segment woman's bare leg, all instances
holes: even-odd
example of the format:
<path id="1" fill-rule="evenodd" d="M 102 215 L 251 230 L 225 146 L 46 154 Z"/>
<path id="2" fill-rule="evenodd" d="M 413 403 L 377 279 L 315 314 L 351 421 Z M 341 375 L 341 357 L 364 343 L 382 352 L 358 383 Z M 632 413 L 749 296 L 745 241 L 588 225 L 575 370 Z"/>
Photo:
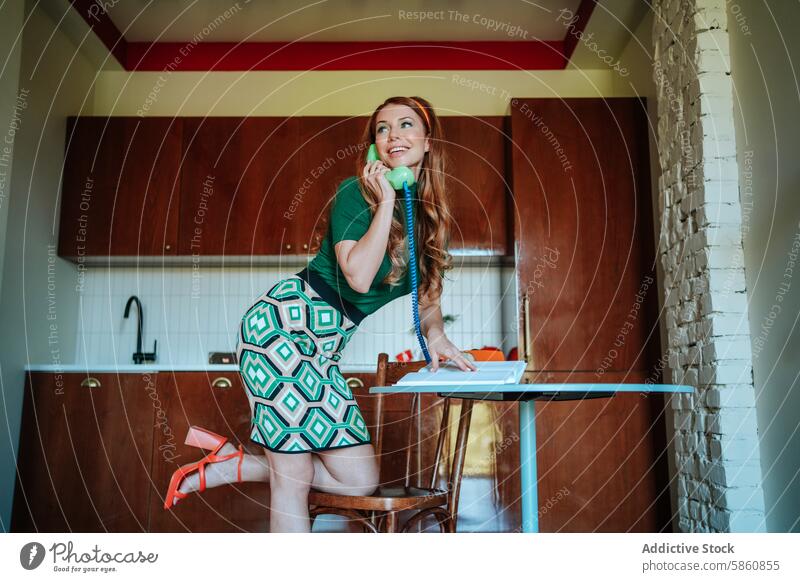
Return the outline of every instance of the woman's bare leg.
<path id="1" fill-rule="evenodd" d="M 311 453 L 276 453 L 265 449 L 265 455 L 269 459 L 270 473 L 270 533 L 309 533 L 311 529 L 308 501 L 308 496 L 315 471 Z"/>
<path id="2" fill-rule="evenodd" d="M 372 444 L 367 444 L 316 453 L 310 453 L 314 469 L 312 487 L 319 491 L 347 495 L 361 495 L 370 493 L 377 485 L 377 465 Z M 238 455 L 221 462 L 210 463 L 205 466 L 206 489 L 237 482 Z M 263 456 L 244 454 L 242 464 L 242 481 L 261 482 L 270 482 L 269 454 Z M 194 471 L 185 478 L 179 487 L 179 492 L 188 493 L 199 490 L 199 472 Z M 232 443 L 226 442 L 218 453 L 219 456 L 226 456 L 239 450 Z M 288 456 L 283 453 L 276 453 L 281 456 Z M 265 453 L 271 452 L 265 448 Z"/>
<path id="3" fill-rule="evenodd" d="M 319 491 L 343 495 L 369 495 L 377 488 L 379 481 L 379 468 L 372 443 L 335 449 L 319 452 L 314 456 L 313 461 L 315 469 L 314 481 L 312 487 Z"/>
<path id="4" fill-rule="evenodd" d="M 244 454 L 242 464 L 242 481 L 270 482 L 270 532 L 311 532 L 308 502 L 309 489 L 343 495 L 368 495 L 374 491 L 378 483 L 378 468 L 372 444 L 368 444 L 313 453 L 278 453 L 265 449 L 265 457 Z M 237 465 L 240 457 L 235 456 L 222 462 L 210 463 L 205 466 L 206 489 L 237 482 Z M 179 489 L 183 494 L 199 490 L 199 473 L 194 471 L 184 479 Z M 239 450 L 227 441 L 217 455 L 224 456 Z"/>
<path id="5" fill-rule="evenodd" d="M 372 445 L 368 444 L 319 452 L 294 454 L 265 452 L 270 464 L 270 532 L 310 532 L 308 497 L 310 489 L 342 495 L 367 495 L 373 492 L 378 484 L 378 469 Z"/>

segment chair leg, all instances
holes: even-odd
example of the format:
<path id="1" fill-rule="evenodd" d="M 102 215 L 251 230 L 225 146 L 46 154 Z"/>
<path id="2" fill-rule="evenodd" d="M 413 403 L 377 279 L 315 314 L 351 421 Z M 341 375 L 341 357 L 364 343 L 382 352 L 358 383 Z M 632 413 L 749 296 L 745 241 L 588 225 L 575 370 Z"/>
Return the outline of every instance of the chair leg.
<path id="1" fill-rule="evenodd" d="M 378 515 L 376 511 L 374 510 L 370 510 L 369 515 L 369 520 L 373 525 L 377 527 L 377 521 Z"/>
<path id="2" fill-rule="evenodd" d="M 461 482 L 462 478 L 473 405 L 472 399 L 463 399 L 454 454 L 451 467 L 451 484 L 447 510 L 450 516 L 449 523 L 449 531 L 455 532 L 458 516 L 458 506 Z"/>
<path id="3" fill-rule="evenodd" d="M 385 519 L 383 532 L 387 533 L 396 533 L 397 523 L 397 512 L 391 511 L 385 515 L 384 519 Z"/>
<path id="4" fill-rule="evenodd" d="M 456 522 L 457 516 L 449 515 L 448 519 L 446 520 L 446 524 L 447 532 L 450 533 L 456 533 L 456 527 L 457 523 Z"/>
<path id="5" fill-rule="evenodd" d="M 450 533 L 454 532 L 453 522 L 452 517 L 447 510 L 442 507 L 437 507 L 419 511 L 408 520 L 401 530 L 404 533 L 409 532 L 411 527 L 416 524 L 421 524 L 423 518 L 431 515 L 436 518 L 440 533 Z"/>

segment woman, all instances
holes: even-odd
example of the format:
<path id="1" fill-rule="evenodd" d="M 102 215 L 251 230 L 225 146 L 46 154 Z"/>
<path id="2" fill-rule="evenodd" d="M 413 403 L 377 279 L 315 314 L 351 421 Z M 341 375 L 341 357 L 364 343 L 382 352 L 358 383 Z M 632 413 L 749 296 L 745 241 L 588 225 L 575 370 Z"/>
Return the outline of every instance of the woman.
<path id="1" fill-rule="evenodd" d="M 212 450 L 206 458 L 175 471 L 164 508 L 168 508 L 191 492 L 231 482 L 264 481 L 271 483 L 270 532 L 309 532 L 308 495 L 310 489 L 345 495 L 370 495 L 378 486 L 378 464 L 363 416 L 339 369 L 341 353 L 363 318 L 395 299 L 411 292 L 406 266 L 407 244 L 403 190 L 395 191 L 385 176 L 393 167 L 408 166 L 414 173 L 416 184 L 411 187 L 417 238 L 420 321 L 434 371 L 441 357 L 450 359 L 465 371 L 477 369 L 444 334 L 440 301 L 443 273 L 451 267 L 447 246 L 451 224 L 445 193 L 445 170 L 441 125 L 430 104 L 420 97 L 389 97 L 370 117 L 361 143 L 375 143 L 381 160 L 369 163 L 359 158 L 356 175 L 342 181 L 336 193 L 327 234 L 316 256 L 304 270 L 275 284 L 255 302 L 242 318 L 237 356 L 252 413 L 251 440 L 265 448 L 266 464 L 258 455 L 245 455 L 241 444 L 237 449 L 223 437 L 197 427 L 190 428 L 186 443 Z"/>

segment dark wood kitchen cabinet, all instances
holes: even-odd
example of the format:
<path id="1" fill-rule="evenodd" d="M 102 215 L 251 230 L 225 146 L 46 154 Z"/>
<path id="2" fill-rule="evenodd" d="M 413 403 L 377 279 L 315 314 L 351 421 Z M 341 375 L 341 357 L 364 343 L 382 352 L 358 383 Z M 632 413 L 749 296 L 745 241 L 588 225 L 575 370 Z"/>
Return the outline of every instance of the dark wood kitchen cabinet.
<path id="1" fill-rule="evenodd" d="M 201 459 L 206 452 L 183 444 L 189 424 L 196 424 L 229 437 L 235 444 L 242 443 L 248 453 L 262 455 L 264 450 L 249 440 L 249 408 L 238 373 L 170 372 L 63 374 L 28 371 L 18 458 L 19 473 L 15 490 L 12 519 L 12 532 L 160 532 L 189 531 L 210 532 L 267 531 L 269 520 L 269 492 L 267 484 L 248 482 L 210 489 L 200 497 L 180 501 L 170 512 L 163 508 L 170 477 L 178 467 Z"/>
<path id="2" fill-rule="evenodd" d="M 365 148 L 356 146 L 363 122 L 360 118 L 312 117 L 274 117 L 185 119 L 184 160 L 181 203 L 180 254 L 241 256 L 260 255 L 304 255 L 311 252 L 324 234 L 333 196 L 339 183 L 354 172 L 355 156 L 364 154 Z"/>
<path id="3" fill-rule="evenodd" d="M 300 171 L 298 153 L 298 125 L 287 118 L 273 117 L 210 117 L 184 119 L 183 161 L 180 203 L 180 231 L 179 254 L 184 255 L 266 255 L 297 254 L 298 250 L 291 245 L 288 233 L 293 227 L 290 213 Z"/>
<path id="4" fill-rule="evenodd" d="M 156 374 L 62 374 L 27 372 L 18 457 L 18 474 L 15 489 L 11 529 L 15 532 L 139 532 L 148 530 L 148 505 L 151 493 L 150 470 L 153 452 L 153 428 L 157 413 L 150 395 L 155 391 Z"/>
<path id="5" fill-rule="evenodd" d="M 155 430 L 153 440 L 153 460 L 151 473 L 154 490 L 149 505 L 149 523 L 151 532 L 269 532 L 269 485 L 263 482 L 251 482 L 237 483 L 208 489 L 201 494 L 181 500 L 168 512 L 163 506 L 171 475 L 180 466 L 197 461 L 209 452 L 183 444 L 190 425 L 197 425 L 227 437 L 237 448 L 241 442 L 246 453 L 264 457 L 263 448 L 249 439 L 250 423 L 250 411 L 239 372 L 159 372 L 159 398 L 165 412 L 169 431 Z"/>
<path id="6" fill-rule="evenodd" d="M 247 453 L 264 459 L 264 449 L 249 439 L 250 413 L 239 372 L 168 372 L 65 374 L 28 372 L 11 531 L 25 532 L 268 532 L 270 501 L 268 482 L 244 482 L 213 488 L 178 502 L 170 512 L 162 508 L 171 475 L 179 467 L 200 460 L 206 452 L 183 443 L 189 425 L 197 425 L 229 437 L 234 445 L 242 444 Z M 506 511 L 468 483 L 489 481 L 501 494 L 500 500 L 512 506 L 520 495 L 510 479 L 500 479 L 501 473 L 514 473 L 511 456 L 498 456 L 498 471 L 476 476 L 468 467 L 485 462 L 485 451 L 475 446 L 468 448 L 461 498 L 460 531 L 487 528 L 486 516 Z M 406 442 L 411 396 L 398 394 L 384 397 L 384 444 L 380 460 L 382 484 L 401 485 L 406 471 Z M 420 421 L 416 429 L 421 445 L 412 445 L 411 483 L 426 484 L 430 480 L 443 401 L 435 395 L 422 395 Z M 491 450 L 502 451 L 503 429 L 497 431 L 496 423 L 504 424 L 509 403 L 479 403 L 473 416 L 475 440 L 486 441 L 486 435 L 492 435 Z M 378 395 L 368 394 L 375 381 L 375 373 L 344 373 L 346 379 L 362 410 L 372 438 L 375 434 L 375 407 Z M 325 518 L 314 531 L 357 531 L 357 527 Z M 447 438 L 445 459 L 452 455 L 458 411 L 456 402 L 451 410 L 452 434 Z M 449 478 L 447 461 L 436 484 L 445 488 Z M 481 424 L 481 406 L 489 409 L 488 424 Z"/>
<path id="7" fill-rule="evenodd" d="M 507 178 L 510 171 L 508 164 L 508 152 L 510 145 L 508 138 L 508 118 L 500 116 L 468 117 L 440 117 L 446 143 L 446 154 L 449 159 L 448 190 L 453 220 L 450 248 L 496 255 L 506 255 L 511 253 L 513 248 L 510 216 L 512 209 Z"/>
<path id="8" fill-rule="evenodd" d="M 180 162 L 182 143 L 182 122 L 180 118 L 98 117 L 68 117 L 67 124 L 65 165 L 62 184 L 58 255 L 77 261 L 93 256 L 157 256 L 177 254 L 178 226 L 178 205 L 180 189 Z"/>
<path id="9" fill-rule="evenodd" d="M 245 482 L 209 489 L 202 494 L 180 501 L 170 512 L 162 508 L 171 475 L 179 467 L 199 460 L 208 452 L 183 444 L 189 425 L 197 425 L 229 437 L 234 445 L 243 444 L 246 453 L 264 457 L 264 449 L 249 439 L 250 411 L 239 372 L 167 372 L 66 374 L 27 372 L 18 460 L 19 474 L 16 483 L 11 527 L 13 532 L 242 532 L 265 532 L 269 530 L 269 484 L 262 482 Z M 370 404 L 375 398 L 366 392 L 374 383 L 375 373 L 345 374 L 359 402 L 364 408 L 370 431 L 374 431 Z M 397 455 L 386 457 L 384 470 L 390 478 L 399 479 L 405 467 Z M 397 430 L 387 436 L 388 451 L 404 447 Z"/>
<path id="10" fill-rule="evenodd" d="M 364 155 L 365 145 L 359 143 L 366 117 L 309 116 L 288 118 L 213 118 L 184 120 L 184 160 L 181 201 L 180 254 L 237 255 L 301 255 L 315 252 L 327 229 L 331 204 L 337 187 L 342 180 L 356 173 L 356 160 Z M 449 191 L 454 227 L 450 249 L 478 250 L 500 255 L 508 252 L 509 228 L 507 219 L 509 202 L 505 180 L 506 144 L 505 117 L 468 118 L 453 117 L 442 120 L 449 163 Z"/>
<path id="11" fill-rule="evenodd" d="M 241 443 L 249 454 L 263 456 L 264 449 L 249 439 L 250 413 L 240 374 L 231 372 L 221 373 L 175 372 L 159 374 L 159 399 L 169 421 L 172 438 L 159 431 L 154 432 L 152 478 L 155 488 L 151 496 L 149 517 L 150 531 L 159 532 L 189 531 L 198 532 L 268 531 L 270 506 L 269 485 L 265 483 L 244 483 L 210 489 L 197 498 L 180 501 L 170 513 L 162 507 L 170 476 L 177 466 L 198 460 L 202 455 L 201 451 L 181 444 L 189 425 L 198 425 L 230 437 L 235 444 Z M 383 453 L 380 459 L 381 482 L 386 485 L 400 485 L 404 480 L 406 468 L 407 433 L 411 396 L 398 394 L 384 397 L 384 432 Z M 435 395 L 423 395 L 420 405 L 421 414 L 417 432 L 420 436 L 420 446 L 412 445 L 411 467 L 412 483 L 427 484 L 431 475 L 443 400 Z M 375 437 L 375 410 L 377 395 L 368 393 L 375 381 L 375 373 L 343 373 L 361 409 L 371 436 Z M 473 488 L 466 486 L 461 494 L 462 526 L 472 523 L 476 528 L 485 527 L 479 520 L 497 511 L 490 498 L 473 494 Z M 361 531 L 356 527 L 335 521 L 321 520 L 314 531 Z M 486 431 L 499 441 L 492 443 L 493 450 L 502 450 L 503 433 L 490 424 Z M 504 417 L 508 403 L 490 403 L 490 418 Z M 501 482 L 498 474 L 492 473 L 487 477 L 510 496 L 515 492 L 513 485 Z M 453 433 L 446 443 L 446 450 L 452 451 L 458 412 L 455 407 L 451 413 Z M 437 483 L 439 487 L 447 486 L 449 464 L 445 463 Z M 180 457 L 172 461 L 159 454 L 161 450 L 177 452 Z M 518 485 L 516 495 L 509 497 L 509 504 L 519 497 Z M 482 453 L 471 455 L 482 461 Z M 467 483 L 475 475 L 466 475 Z"/>
<path id="12" fill-rule="evenodd" d="M 290 211 L 288 243 L 289 253 L 294 249 L 299 253 L 314 254 L 327 230 L 330 213 L 337 187 L 346 178 L 356 174 L 356 160 L 365 157 L 366 146 L 358 143 L 367 117 L 310 116 L 293 118 L 291 122 L 297 126 L 299 135 L 299 149 L 297 158 L 300 170 L 294 188 L 297 196 Z"/>
<path id="13" fill-rule="evenodd" d="M 364 154 L 367 144 L 358 143 L 367 117 L 272 117 L 144 118 L 87 116 L 68 119 L 59 237 L 59 255 L 76 262 L 92 257 L 309 255 L 315 252 L 328 224 L 330 208 L 338 183 L 356 173 L 355 160 Z M 498 255 L 507 254 L 511 247 L 510 197 L 505 179 L 508 162 L 507 117 L 442 117 L 453 228 L 450 249 Z"/>

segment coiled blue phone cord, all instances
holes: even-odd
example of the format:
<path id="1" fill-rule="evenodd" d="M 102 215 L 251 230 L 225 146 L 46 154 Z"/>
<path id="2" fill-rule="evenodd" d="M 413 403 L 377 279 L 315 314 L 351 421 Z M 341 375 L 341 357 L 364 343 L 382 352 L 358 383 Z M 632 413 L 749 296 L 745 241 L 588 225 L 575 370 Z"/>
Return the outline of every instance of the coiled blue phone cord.
<path id="1" fill-rule="evenodd" d="M 410 273 L 412 290 L 411 295 L 413 316 L 417 338 L 427 363 L 431 364 L 431 358 L 428 352 L 421 330 L 418 308 L 418 290 L 417 271 L 414 230 L 411 194 L 408 184 L 404 180 L 403 187 L 405 195 L 406 225 L 408 235 L 408 239 L 410 259 Z"/>

